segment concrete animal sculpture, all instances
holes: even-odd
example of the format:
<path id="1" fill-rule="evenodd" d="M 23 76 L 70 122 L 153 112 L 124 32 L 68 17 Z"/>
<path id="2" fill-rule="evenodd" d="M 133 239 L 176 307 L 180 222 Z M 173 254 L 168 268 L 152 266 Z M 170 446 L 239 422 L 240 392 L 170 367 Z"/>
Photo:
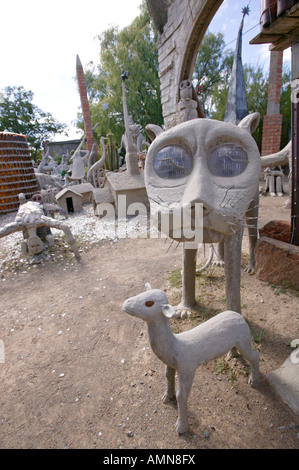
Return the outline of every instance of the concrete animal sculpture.
<path id="1" fill-rule="evenodd" d="M 185 100 L 191 100 L 192 98 L 193 92 L 192 85 L 192 81 L 190 80 L 183 80 L 180 84 L 180 99 Z"/>
<path id="2" fill-rule="evenodd" d="M 54 160 L 49 154 L 49 147 L 47 151 L 42 157 L 42 160 L 39 165 L 37 169 L 37 173 L 46 173 L 51 174 L 54 170 L 54 169 L 57 165 L 57 164 Z"/>
<path id="3" fill-rule="evenodd" d="M 150 145 L 149 144 L 145 139 L 141 132 L 142 126 L 134 123 L 132 116 L 128 116 L 129 123 L 129 127 L 132 133 L 132 136 L 133 140 L 135 146 L 136 145 L 138 153 L 142 152 L 144 146 L 148 147 Z M 120 146 L 119 151 L 120 152 L 122 148 L 128 151 L 128 140 L 125 132 L 122 137 Z"/>
<path id="4" fill-rule="evenodd" d="M 81 257 L 74 238 L 69 227 L 59 221 L 45 215 L 42 205 L 34 201 L 28 201 L 20 206 L 14 222 L 8 224 L 0 229 L 0 238 L 10 235 L 12 233 L 19 231 L 23 231 L 24 237 L 22 244 L 22 253 L 28 252 L 32 255 L 36 255 L 42 252 L 44 248 L 43 242 L 37 234 L 37 229 L 42 227 L 55 228 L 63 231 L 70 246 L 74 253 L 77 260 L 81 262 Z M 47 242 L 52 246 L 54 242 L 52 235 L 49 233 L 46 237 Z"/>
<path id="5" fill-rule="evenodd" d="M 86 178 L 86 171 L 89 154 L 90 152 L 87 150 L 83 150 L 83 146 L 86 140 L 85 135 L 81 141 L 81 142 L 71 158 L 71 175 L 67 174 L 65 176 L 65 186 L 67 187 L 74 182 L 79 182 L 79 184 L 85 182 Z"/>
<path id="6" fill-rule="evenodd" d="M 259 124 L 259 113 L 254 113 L 247 116 L 237 125 L 230 123 L 207 119 L 195 119 L 178 125 L 164 132 L 159 126 L 150 124 L 145 128 L 152 143 L 148 151 L 145 166 L 145 183 L 152 213 L 170 210 L 178 206 L 183 207 L 190 203 L 193 229 L 195 224 L 194 208 L 198 202 L 203 204 L 203 243 L 214 244 L 223 247 L 223 253 L 218 251 L 218 258 L 224 261 L 226 284 L 226 296 L 227 308 L 241 313 L 240 281 L 241 271 L 241 249 L 244 226 L 247 226 L 249 238 L 249 262 L 246 270 L 250 273 L 255 268 L 254 251 L 258 234 L 257 225 L 259 197 L 259 179 L 262 167 L 290 163 L 292 141 L 281 152 L 261 157 L 257 146 L 251 135 Z M 182 301 L 177 307 L 178 314 L 182 316 L 190 312 L 195 303 L 195 283 L 197 248 L 187 250 L 184 243 L 183 247 L 182 292 Z M 182 242 L 189 241 L 182 237 L 175 240 Z M 175 239 L 169 230 L 167 236 Z"/>
<path id="7" fill-rule="evenodd" d="M 50 192 L 50 190 L 47 191 L 42 189 L 40 193 L 36 193 L 31 197 L 31 201 L 38 202 L 41 206 L 45 215 L 54 218 L 55 214 L 56 213 L 60 213 L 58 214 L 65 216 L 67 219 L 68 215 L 65 210 L 57 205 L 56 201 L 56 199 L 54 203 L 45 202 L 49 200 L 52 199 L 52 195 L 55 199 L 54 193 L 55 192 Z M 27 202 L 25 200 L 23 203 Z M 19 197 L 20 199 L 20 194 Z"/>
<path id="8" fill-rule="evenodd" d="M 284 175 L 281 166 L 277 166 L 279 167 L 273 168 L 267 167 L 264 171 L 265 186 L 264 195 L 268 191 L 270 196 L 283 196 L 283 179 Z"/>
<path id="9" fill-rule="evenodd" d="M 258 186 L 261 169 L 261 157 L 257 146 L 251 134 L 256 129 L 260 117 L 258 113 L 253 113 L 242 120 L 238 126 L 230 123 L 207 119 L 196 119 L 185 122 L 165 131 L 155 126 L 148 125 L 146 129 L 151 136 L 156 135 L 148 151 L 145 167 L 145 183 L 152 213 L 156 213 L 162 210 L 183 207 L 189 204 L 191 208 L 190 215 L 193 229 L 195 227 L 196 203 L 203 204 L 202 224 L 204 229 L 201 242 L 209 244 L 223 242 L 226 280 L 227 309 L 241 312 L 240 286 L 241 266 L 241 246 L 246 213 L 254 211 L 255 197 L 258 192 Z M 183 236 L 175 238 L 170 229 L 167 236 L 183 243 L 182 302 L 177 308 L 181 315 L 191 310 L 195 303 L 195 280 L 197 247 L 187 249 L 185 243 L 190 241 Z M 250 238 L 258 237 L 256 227 L 248 226 Z M 249 255 L 253 257 L 253 252 Z"/>
<path id="10" fill-rule="evenodd" d="M 150 344 L 154 352 L 160 360 L 166 364 L 167 389 L 163 399 L 164 404 L 176 399 L 178 407 L 178 418 L 176 426 L 177 433 L 183 434 L 189 429 L 187 402 L 196 370 L 200 365 L 225 354 L 233 348 L 237 348 L 241 355 L 251 364 L 251 374 L 249 380 L 251 386 L 257 385 L 259 381 L 259 354 L 252 349 L 251 336 L 248 324 L 240 314 L 232 311 L 225 311 L 192 329 L 178 334 L 173 334 L 168 320 L 176 313 L 175 308 L 168 304 L 167 296 L 160 290 L 152 289 L 148 286 L 149 290 L 126 300 L 123 305 L 123 309 L 126 313 L 142 319 L 147 323 Z M 177 371 L 177 392 L 175 392 L 175 371 Z"/>
<path id="11" fill-rule="evenodd" d="M 98 160 L 93 163 L 91 161 L 88 170 L 87 177 L 87 181 L 92 183 L 94 187 L 101 187 L 100 171 L 101 171 L 105 162 L 106 156 L 105 144 L 104 141 L 108 139 L 105 139 L 107 138 L 101 137 L 100 142 L 101 142 L 102 152 L 102 157 Z"/>
<path id="12" fill-rule="evenodd" d="M 180 114 L 179 122 L 183 122 L 201 117 L 203 117 L 204 114 L 202 110 L 196 93 L 191 80 L 183 80 L 180 84 L 179 90 L 180 98 L 179 104 Z"/>

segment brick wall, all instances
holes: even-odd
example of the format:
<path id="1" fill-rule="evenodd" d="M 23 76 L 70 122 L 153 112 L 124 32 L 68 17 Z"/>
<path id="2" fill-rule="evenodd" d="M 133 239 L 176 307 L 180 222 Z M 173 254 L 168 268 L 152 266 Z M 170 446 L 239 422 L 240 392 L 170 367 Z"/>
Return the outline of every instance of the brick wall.
<path id="1" fill-rule="evenodd" d="M 262 157 L 269 154 L 278 152 L 280 150 L 281 140 L 282 116 L 283 115 L 277 114 L 275 115 L 266 115 L 264 118 L 263 130 L 262 147 Z"/>
<path id="2" fill-rule="evenodd" d="M 262 149 L 261 153 L 263 156 L 280 151 L 281 141 L 282 117 L 280 113 L 280 99 L 282 79 L 283 52 L 272 51 L 270 59 L 269 84 L 268 93 L 268 99 L 267 114 L 264 119 L 262 145 Z"/>

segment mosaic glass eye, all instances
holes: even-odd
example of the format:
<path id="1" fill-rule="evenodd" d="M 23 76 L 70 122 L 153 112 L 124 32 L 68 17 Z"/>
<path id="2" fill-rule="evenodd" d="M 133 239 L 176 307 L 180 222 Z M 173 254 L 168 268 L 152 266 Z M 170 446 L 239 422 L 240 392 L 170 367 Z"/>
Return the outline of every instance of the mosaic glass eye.
<path id="1" fill-rule="evenodd" d="M 193 166 L 193 159 L 191 155 L 187 152 L 185 148 L 175 145 L 165 147 L 158 152 L 155 158 L 154 163 L 154 168 L 156 173 L 160 178 L 169 179 L 177 179 L 182 178 L 187 176 L 191 173 Z"/>
<path id="2" fill-rule="evenodd" d="M 234 144 L 224 144 L 215 148 L 211 153 L 208 162 L 208 166 L 210 171 L 214 176 L 225 177 L 232 177 L 240 175 L 244 171 L 247 166 L 248 162 L 248 158 L 246 153 L 243 148 L 238 145 Z"/>

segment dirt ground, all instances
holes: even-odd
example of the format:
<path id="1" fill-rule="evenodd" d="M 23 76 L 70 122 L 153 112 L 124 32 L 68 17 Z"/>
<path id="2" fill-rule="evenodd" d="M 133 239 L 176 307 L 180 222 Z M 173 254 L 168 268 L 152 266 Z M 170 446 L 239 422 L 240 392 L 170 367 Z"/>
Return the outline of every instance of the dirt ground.
<path id="1" fill-rule="evenodd" d="M 299 417 L 277 397 L 267 382 L 266 375 L 280 366 L 291 353 L 290 342 L 299 337 L 299 310 L 298 293 L 262 282 L 254 275 L 242 274 L 242 312 L 250 325 L 255 347 L 260 352 L 261 384 L 256 390 L 248 386 L 248 366 L 239 358 L 227 361 L 223 357 L 200 367 L 196 374 L 189 400 L 190 432 L 179 436 L 175 430 L 178 409 L 171 405 L 164 405 L 161 399 L 165 389 L 164 366 L 153 353 L 149 345 L 146 326 L 143 321 L 134 318 L 121 311 L 124 300 L 143 291 L 146 282 L 165 291 L 172 306 L 179 303 L 180 289 L 181 245 L 176 250 L 163 240 L 147 239 L 123 239 L 112 242 L 108 240 L 79 244 L 83 262 L 78 264 L 68 249 L 59 240 L 44 263 L 25 265 L 19 253 L 13 263 L 5 262 L 8 253 L 2 248 L 3 238 L 0 242 L 1 279 L 0 339 L 5 348 L 5 362 L 0 364 L 0 449 L 299 449 Z M 198 310 L 188 319 L 172 320 L 173 331 L 177 332 L 190 328 L 225 309 L 224 274 L 222 267 L 212 267 L 197 278 Z M 272 219 L 290 220 L 290 211 L 282 207 L 288 196 L 280 198 L 261 197 L 259 226 Z M 248 239 L 244 237 L 243 264 L 245 268 Z M 197 263 L 202 264 L 202 248 Z"/>

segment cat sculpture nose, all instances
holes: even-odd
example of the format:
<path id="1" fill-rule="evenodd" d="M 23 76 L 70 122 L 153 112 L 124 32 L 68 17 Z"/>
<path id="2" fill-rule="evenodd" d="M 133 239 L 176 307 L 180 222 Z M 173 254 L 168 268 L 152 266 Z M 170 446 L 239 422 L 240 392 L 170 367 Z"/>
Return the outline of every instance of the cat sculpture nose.
<path id="1" fill-rule="evenodd" d="M 194 200 L 190 203 L 191 205 L 191 216 L 194 217 L 195 217 L 196 209 L 196 204 L 201 204 L 203 209 L 203 216 L 206 216 L 211 212 L 212 208 L 206 203 L 200 200 Z"/>

